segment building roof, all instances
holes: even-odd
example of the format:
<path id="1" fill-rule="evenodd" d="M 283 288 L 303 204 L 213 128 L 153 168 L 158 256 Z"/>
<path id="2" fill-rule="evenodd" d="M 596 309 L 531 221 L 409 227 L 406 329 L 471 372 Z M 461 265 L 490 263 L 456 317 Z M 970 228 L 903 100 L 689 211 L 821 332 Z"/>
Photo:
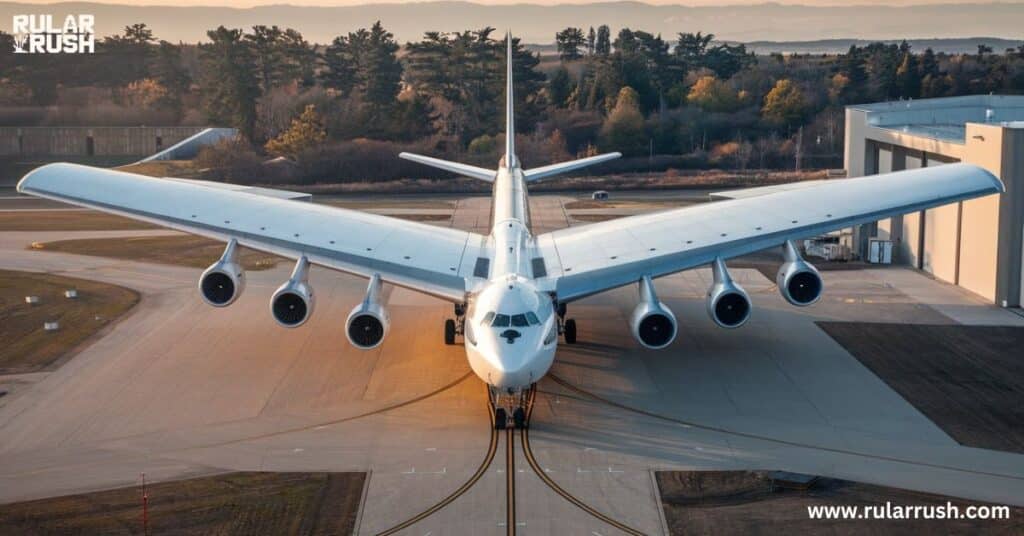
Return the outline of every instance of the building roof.
<path id="1" fill-rule="evenodd" d="M 956 97 L 894 101 L 848 106 L 848 108 L 865 112 L 870 126 L 926 138 L 964 144 L 967 123 L 1001 124 L 1009 128 L 1024 128 L 1024 96 L 992 95 L 971 95 Z"/>

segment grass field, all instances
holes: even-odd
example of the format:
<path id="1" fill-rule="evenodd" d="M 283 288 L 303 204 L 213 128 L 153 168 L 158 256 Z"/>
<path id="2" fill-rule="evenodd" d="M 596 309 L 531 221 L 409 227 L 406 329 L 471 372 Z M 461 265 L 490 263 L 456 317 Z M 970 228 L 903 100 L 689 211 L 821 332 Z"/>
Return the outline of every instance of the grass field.
<path id="1" fill-rule="evenodd" d="M 134 230 L 157 229 L 158 227 L 118 216 L 84 210 L 27 210 L 19 211 L 0 212 L 0 231 L 81 231 L 104 230 Z"/>
<path id="2" fill-rule="evenodd" d="M 189 235 L 168 236 L 83 239 L 67 240 L 33 244 L 32 248 L 44 250 L 105 257 L 118 259 L 205 268 L 218 259 L 224 250 L 224 244 L 210 239 Z M 263 270 L 272 268 L 283 259 L 273 255 L 242 248 L 240 258 L 243 267 L 249 270 Z"/>
<path id="3" fill-rule="evenodd" d="M 24 373 L 45 370 L 91 336 L 123 315 L 138 302 L 139 296 L 135 291 L 112 285 L 54 275 L 0 270 L 0 342 L 0 374 Z M 44 332 L 43 323 L 57 320 L 61 328 L 55 332 Z M 78 299 L 64 298 L 64 291 L 71 288 L 78 290 Z M 25 303 L 25 296 L 39 296 L 40 303 L 33 305 Z"/>
<path id="4" fill-rule="evenodd" d="M 148 485 L 148 534 L 203 535 L 217 534 L 310 535 L 333 535 L 352 534 L 359 509 L 365 477 L 365 473 L 280 473 L 242 472 Z M 105 491 L 10 504 L 0 506 L 0 534 L 143 534 L 140 487 L 128 487 Z"/>

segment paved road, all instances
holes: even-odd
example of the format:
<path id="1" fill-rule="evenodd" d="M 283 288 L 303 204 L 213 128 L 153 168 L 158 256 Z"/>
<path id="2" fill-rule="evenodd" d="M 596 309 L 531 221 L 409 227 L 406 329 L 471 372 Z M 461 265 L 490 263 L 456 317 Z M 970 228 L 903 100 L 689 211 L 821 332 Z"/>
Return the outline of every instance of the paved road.
<path id="1" fill-rule="evenodd" d="M 155 480 L 230 470 L 370 470 L 359 533 L 374 534 L 433 505 L 469 478 L 486 454 L 490 432 L 483 385 L 469 373 L 462 347 L 442 345 L 442 323 L 451 306 L 399 288 L 390 291 L 393 328 L 383 346 L 364 353 L 348 345 L 341 324 L 366 287 L 363 280 L 315 268 L 311 277 L 320 297 L 311 323 L 296 330 L 278 328 L 266 310 L 270 292 L 288 276 L 288 266 L 250 274 L 247 292 L 232 306 L 221 311 L 204 306 L 193 290 L 199 270 L 26 250 L 25 243 L 53 238 L 41 233 L 0 233 L 0 267 L 55 272 L 130 286 L 141 291 L 144 299 L 131 315 L 57 371 L 32 377 L 32 385 L 0 400 L 0 503 L 133 484 L 140 472 Z M 829 295 L 809 310 L 789 308 L 757 270 L 738 270 L 735 276 L 751 293 L 756 312 L 747 326 L 730 332 L 713 326 L 701 300 L 710 280 L 709 270 L 696 270 L 658 280 L 659 294 L 680 318 L 681 336 L 668 350 L 643 351 L 630 337 L 625 319 L 634 303 L 634 289 L 621 289 L 585 300 L 569 308 L 579 325 L 580 345 L 560 347 L 552 377 L 540 382 L 531 435 L 536 459 L 554 481 L 594 508 L 645 533 L 662 533 L 652 469 L 785 469 L 1005 503 L 1024 504 L 1024 456 L 961 447 L 813 325 L 819 319 L 952 323 L 965 318 L 1012 322 L 1016 318 L 915 273 L 894 269 L 824 273 Z M 615 534 L 619 532 L 556 495 L 531 471 L 520 450 L 516 452 L 516 517 L 520 534 Z M 407 534 L 505 533 L 504 449 L 498 459 L 465 495 L 408 530 Z M 538 231 L 567 225 L 561 196 L 537 196 L 530 207 Z M 485 233 L 489 215 L 486 198 L 460 200 L 450 224 Z M 945 308 L 919 303 L 927 295 L 941 295 Z M 146 231 L 107 233 L 111 235 L 152 234 Z"/>

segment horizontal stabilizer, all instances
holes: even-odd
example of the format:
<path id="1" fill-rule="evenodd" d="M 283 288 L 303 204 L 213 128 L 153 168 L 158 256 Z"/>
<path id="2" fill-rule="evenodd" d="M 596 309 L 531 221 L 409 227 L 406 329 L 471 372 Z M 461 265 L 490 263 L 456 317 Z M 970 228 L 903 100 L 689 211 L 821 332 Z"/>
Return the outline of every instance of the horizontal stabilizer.
<path id="1" fill-rule="evenodd" d="M 490 170 L 474 166 L 406 152 L 399 153 L 400 158 L 451 172 L 468 177 L 477 179 L 492 183 L 497 172 Z"/>
<path id="2" fill-rule="evenodd" d="M 524 176 L 527 181 L 534 181 L 565 173 L 588 166 L 601 163 L 621 157 L 621 153 L 617 152 L 613 152 L 571 161 L 554 164 L 524 171 Z"/>

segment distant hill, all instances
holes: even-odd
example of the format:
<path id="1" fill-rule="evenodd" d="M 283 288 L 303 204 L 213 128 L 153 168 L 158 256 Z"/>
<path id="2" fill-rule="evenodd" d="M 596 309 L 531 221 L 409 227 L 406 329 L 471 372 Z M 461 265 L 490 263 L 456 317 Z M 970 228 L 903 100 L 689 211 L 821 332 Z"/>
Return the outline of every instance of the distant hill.
<path id="1" fill-rule="evenodd" d="M 69 13 L 88 13 L 96 16 L 97 31 L 103 36 L 118 32 L 126 25 L 144 21 L 160 39 L 193 42 L 205 39 L 205 31 L 220 25 L 245 28 L 257 24 L 274 24 L 299 30 L 311 41 L 324 43 L 345 32 L 370 25 L 378 19 L 401 41 L 418 40 L 426 30 L 449 31 L 486 27 L 509 28 L 529 43 L 552 43 L 555 32 L 567 26 L 590 27 L 608 23 L 616 33 L 622 27 L 641 29 L 671 38 L 680 31 L 711 32 L 721 39 L 744 42 L 759 41 L 787 42 L 832 39 L 898 39 L 904 36 L 933 36 L 940 39 L 961 38 L 981 35 L 1007 39 L 1023 39 L 1021 23 L 1024 18 L 1024 3 L 935 4 L 900 7 L 874 5 L 866 6 L 807 6 L 767 3 L 755 5 L 711 6 L 654 5 L 632 2 L 551 5 L 483 5 L 464 2 L 433 2 L 327 7 L 272 5 L 244 9 L 209 6 L 147 6 L 86 3 L 26 4 L 0 1 L 0 28 L 7 32 L 13 14 L 47 13 L 62 17 Z"/>
<path id="2" fill-rule="evenodd" d="M 754 41 L 745 43 L 749 49 L 758 54 L 780 53 L 789 54 L 829 54 L 847 51 L 851 45 L 863 46 L 879 40 L 849 39 L 827 39 L 810 41 Z M 937 38 L 920 39 L 906 38 L 914 51 L 922 51 L 929 48 L 938 53 L 976 53 L 979 45 L 987 45 L 996 53 L 1002 53 L 1009 48 L 1016 48 L 1024 43 L 1024 38 L 1016 40 L 987 37 L 972 37 L 968 38 L 941 39 Z M 902 39 L 880 40 L 887 43 L 899 43 Z"/>

